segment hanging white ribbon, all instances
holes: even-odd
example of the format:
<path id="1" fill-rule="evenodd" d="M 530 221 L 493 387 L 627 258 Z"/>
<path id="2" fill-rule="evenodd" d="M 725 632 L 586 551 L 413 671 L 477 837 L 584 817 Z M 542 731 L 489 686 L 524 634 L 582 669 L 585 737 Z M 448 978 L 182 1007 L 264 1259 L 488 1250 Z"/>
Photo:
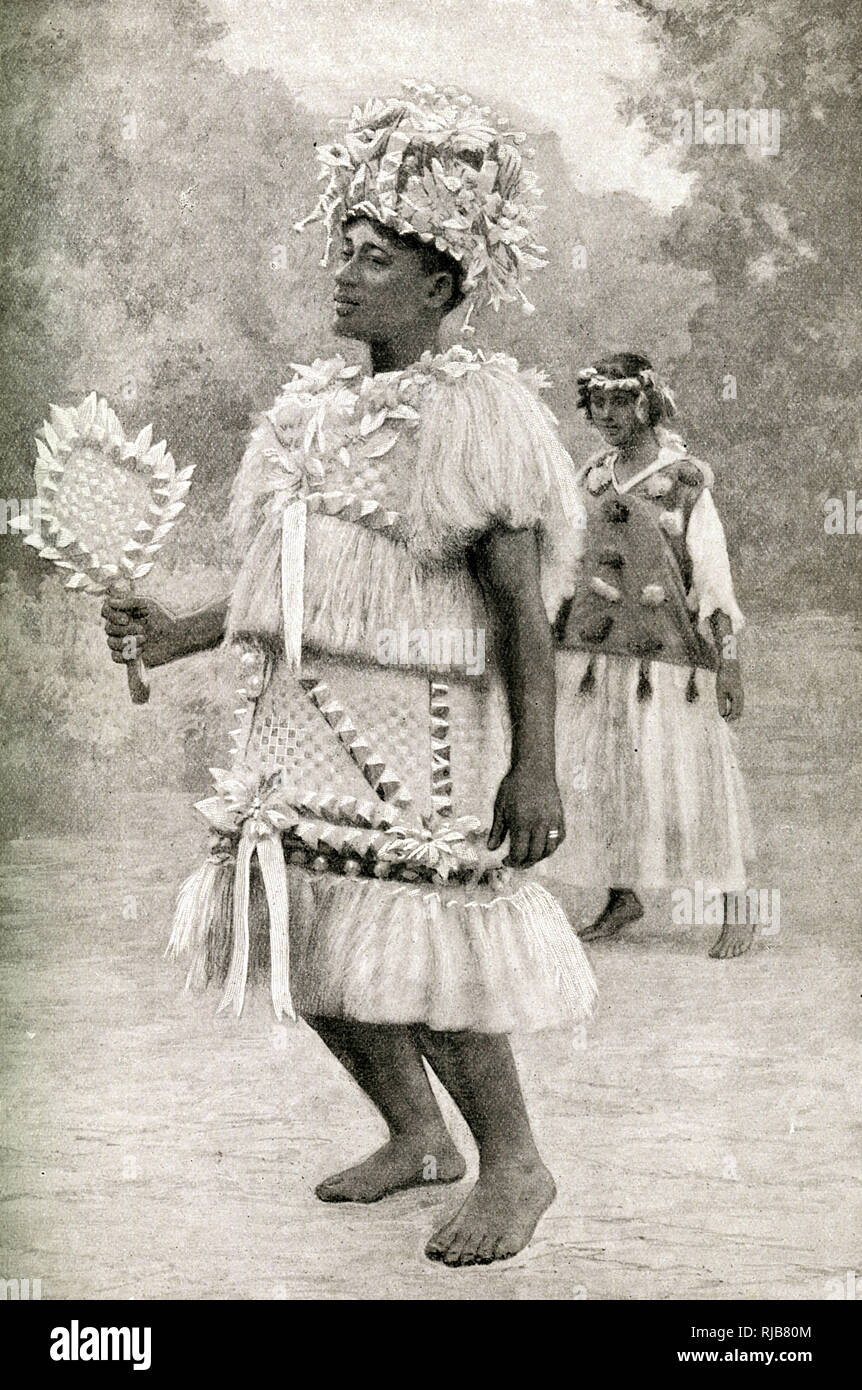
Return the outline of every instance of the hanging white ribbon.
<path id="1" fill-rule="evenodd" d="M 287 875 L 283 848 L 280 835 L 273 835 L 257 842 L 257 852 L 268 905 L 270 925 L 271 989 L 272 1001 L 278 1020 L 285 1012 L 291 1020 L 296 1021 L 296 1015 L 291 997 L 289 971 L 289 904 Z"/>
<path id="2" fill-rule="evenodd" d="M 270 926 L 271 994 L 276 1016 L 280 1021 L 284 1013 L 295 1022 L 296 1016 L 290 992 L 289 967 L 289 905 L 287 875 L 280 833 L 268 826 L 263 828 L 258 818 L 251 817 L 244 822 L 237 853 L 233 902 L 233 949 L 223 997 L 218 1013 L 232 1006 L 238 1017 L 242 1012 L 248 975 L 250 870 L 253 857 L 257 854 L 267 901 Z"/>
<path id="3" fill-rule="evenodd" d="M 301 664 L 304 590 L 305 551 L 307 510 L 305 500 L 294 500 L 285 505 L 282 516 L 281 586 L 285 657 L 289 670 L 297 670 Z"/>

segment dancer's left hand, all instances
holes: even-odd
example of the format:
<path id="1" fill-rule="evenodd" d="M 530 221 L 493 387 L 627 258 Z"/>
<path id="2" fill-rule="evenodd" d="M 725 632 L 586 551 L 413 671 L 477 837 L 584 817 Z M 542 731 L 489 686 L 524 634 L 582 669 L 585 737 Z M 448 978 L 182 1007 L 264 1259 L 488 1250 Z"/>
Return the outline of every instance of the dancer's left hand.
<path id="1" fill-rule="evenodd" d="M 496 850 L 509 836 L 509 848 L 504 863 L 512 867 L 528 867 L 553 853 L 565 839 L 565 825 L 562 805 L 555 779 L 552 773 L 537 772 L 535 768 L 522 764 L 512 767 L 501 782 L 495 802 L 493 823 L 488 842 L 489 851 Z"/>

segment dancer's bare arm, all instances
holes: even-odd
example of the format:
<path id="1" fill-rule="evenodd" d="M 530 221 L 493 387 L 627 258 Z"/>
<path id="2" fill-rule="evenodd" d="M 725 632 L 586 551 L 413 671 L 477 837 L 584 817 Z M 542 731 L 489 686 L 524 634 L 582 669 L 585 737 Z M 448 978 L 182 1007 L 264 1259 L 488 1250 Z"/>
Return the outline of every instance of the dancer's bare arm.
<path id="1" fill-rule="evenodd" d="M 160 666 L 189 655 L 216 647 L 224 636 L 228 603 L 227 597 L 188 614 L 177 615 L 152 599 L 139 596 L 108 596 L 102 608 L 102 616 L 113 662 L 120 663 L 131 660 L 140 654 L 146 667 Z"/>
<path id="2" fill-rule="evenodd" d="M 538 540 L 533 530 L 499 531 L 487 535 L 476 549 L 477 568 L 487 602 L 495 617 L 500 664 L 507 692 L 512 734 L 511 766 L 498 791 L 488 848 L 497 849 L 509 834 L 508 864 L 522 868 L 552 854 L 565 837 L 564 817 L 555 774 L 555 670 L 552 638 L 541 594 Z"/>

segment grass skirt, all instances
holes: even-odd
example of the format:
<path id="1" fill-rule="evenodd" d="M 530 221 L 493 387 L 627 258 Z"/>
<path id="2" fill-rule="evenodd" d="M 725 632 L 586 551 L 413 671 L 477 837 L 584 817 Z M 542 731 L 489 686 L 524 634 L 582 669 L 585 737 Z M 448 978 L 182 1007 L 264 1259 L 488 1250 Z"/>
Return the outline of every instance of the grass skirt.
<path id="1" fill-rule="evenodd" d="M 687 700 L 689 668 L 654 661 L 650 668 L 651 696 L 638 700 L 639 662 L 625 657 L 596 655 L 593 659 L 594 686 L 583 694 L 579 688 L 590 660 L 589 652 L 559 651 L 557 657 L 557 767 L 568 838 L 542 869 L 548 879 L 578 886 L 649 888 L 703 884 L 705 888 L 736 892 L 746 886 L 746 863 L 752 859 L 752 831 L 745 791 L 737 761 L 734 734 L 717 712 L 714 673 L 697 670 L 697 700 Z"/>
<path id="2" fill-rule="evenodd" d="M 331 796 L 367 803 L 376 799 L 367 773 L 333 726 L 347 720 L 369 767 L 387 771 L 371 779 L 386 788 L 386 808 L 395 822 L 413 835 L 439 822 L 441 796 L 448 804 L 446 824 L 469 815 L 481 823 L 472 833 L 476 868 L 465 883 L 379 879 L 364 871 L 356 877 L 288 857 L 290 987 L 296 1012 L 382 1024 L 423 1023 L 436 1030 L 502 1033 L 573 1025 L 590 1015 L 596 986 L 584 952 L 561 906 L 533 875 L 500 868 L 505 849 L 490 855 L 486 847 L 495 793 L 507 765 L 506 738 L 499 697 L 487 676 L 451 678 L 443 695 L 437 676 L 432 687 L 427 671 L 319 657 L 294 676 L 279 662 L 256 704 L 242 760 L 245 767 L 266 774 L 281 768 L 292 800 Z M 173 954 L 193 953 L 190 984 L 224 981 L 232 951 L 231 901 L 225 889 L 231 870 L 220 868 L 218 892 L 197 876 L 184 891 L 185 909 L 174 930 Z M 269 975 L 269 912 L 257 867 L 253 863 L 250 877 L 248 979 Z M 317 681 L 317 703 L 308 693 Z"/>

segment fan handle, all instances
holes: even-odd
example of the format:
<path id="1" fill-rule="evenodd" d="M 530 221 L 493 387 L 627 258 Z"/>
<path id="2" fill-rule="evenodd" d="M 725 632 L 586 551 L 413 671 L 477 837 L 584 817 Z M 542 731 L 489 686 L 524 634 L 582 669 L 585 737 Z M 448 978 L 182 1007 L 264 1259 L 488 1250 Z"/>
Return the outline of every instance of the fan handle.
<path id="1" fill-rule="evenodd" d="M 129 693 L 133 704 L 138 705 L 146 704 L 150 697 L 150 685 L 144 680 L 142 659 L 139 654 L 126 660 L 126 670 Z M 118 597 L 129 598 L 133 595 L 133 585 L 131 581 L 126 579 L 117 579 L 112 585 L 112 590 Z"/>

